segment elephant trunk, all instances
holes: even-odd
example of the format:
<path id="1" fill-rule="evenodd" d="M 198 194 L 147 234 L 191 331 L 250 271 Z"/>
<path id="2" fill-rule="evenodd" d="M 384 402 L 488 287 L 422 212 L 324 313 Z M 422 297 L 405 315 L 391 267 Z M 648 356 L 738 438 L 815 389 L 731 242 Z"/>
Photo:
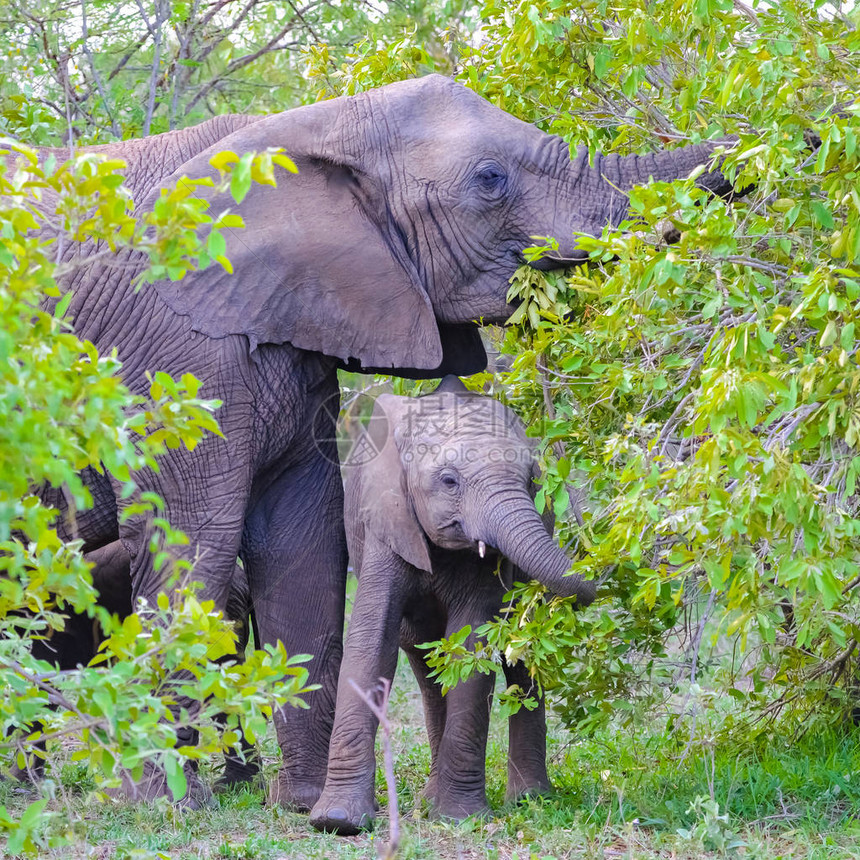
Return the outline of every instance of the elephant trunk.
<path id="1" fill-rule="evenodd" d="M 589 166 L 587 151 L 583 148 L 563 171 L 568 178 L 561 183 L 552 223 L 544 226 L 541 235 L 554 236 L 560 243 L 558 250 L 531 264 L 535 268 L 547 270 L 582 263 L 588 258 L 588 252 L 580 247 L 576 233 L 599 236 L 607 225 L 616 226 L 629 216 L 628 192 L 633 186 L 647 184 L 649 180 L 670 181 L 687 177 L 698 165 L 707 164 L 718 144 L 702 143 L 645 155 L 595 155 L 593 166 Z M 698 185 L 713 194 L 724 197 L 743 194 L 747 189 L 736 193 L 720 171 L 716 169 L 702 174 L 697 180 Z"/>
<path id="2" fill-rule="evenodd" d="M 611 156 L 599 156 L 595 163 L 595 171 L 604 183 L 608 182 L 625 192 L 634 186 L 647 184 L 649 180 L 669 182 L 687 177 L 695 168 L 709 162 L 718 143 L 703 143 L 644 155 Z M 718 196 L 726 197 L 732 193 L 732 185 L 717 168 L 702 174 L 697 180 L 697 185 Z M 617 219 L 609 219 L 617 224 Z"/>
<path id="3" fill-rule="evenodd" d="M 482 529 L 486 542 L 495 548 L 524 572 L 527 576 L 544 584 L 557 595 L 565 597 L 576 596 L 578 605 L 585 606 L 591 603 L 596 595 L 596 584 L 576 574 L 565 576 L 571 566 L 571 561 L 555 542 L 535 508 L 533 500 L 527 493 L 511 493 L 508 498 L 489 507 L 490 512 Z"/>

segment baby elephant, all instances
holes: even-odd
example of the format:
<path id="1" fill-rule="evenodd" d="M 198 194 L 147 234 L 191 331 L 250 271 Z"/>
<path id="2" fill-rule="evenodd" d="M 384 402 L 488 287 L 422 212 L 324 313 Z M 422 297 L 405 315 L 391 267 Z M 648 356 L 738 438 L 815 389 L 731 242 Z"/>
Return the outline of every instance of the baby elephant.
<path id="1" fill-rule="evenodd" d="M 374 743 L 377 721 L 350 683 L 368 691 L 382 677 L 393 678 L 399 645 L 405 650 L 422 692 L 431 752 L 431 771 L 425 795 L 437 815 L 459 819 L 486 810 L 485 759 L 493 678 L 478 673 L 443 697 L 416 645 L 448 636 L 470 624 L 473 631 L 499 613 L 517 565 L 520 580 L 533 576 L 559 595 L 574 596 L 585 606 L 595 597 L 595 585 L 575 575 L 565 576 L 571 563 L 552 538 L 534 505 L 536 463 L 521 421 L 497 401 L 471 393 L 455 377 L 447 377 L 433 394 L 418 398 L 379 396 L 369 428 L 387 426 L 387 435 L 377 457 L 345 470 L 347 535 L 352 566 L 360 579 L 345 644 L 325 788 L 310 817 L 314 827 L 349 835 L 371 825 L 374 815 Z M 509 720 L 508 798 L 550 789 L 545 760 L 545 714 L 542 701 L 536 711 L 521 710 Z M 521 665 L 504 667 L 507 680 L 530 691 L 529 675 Z M 507 562 L 508 575 L 496 576 L 501 555 Z"/>

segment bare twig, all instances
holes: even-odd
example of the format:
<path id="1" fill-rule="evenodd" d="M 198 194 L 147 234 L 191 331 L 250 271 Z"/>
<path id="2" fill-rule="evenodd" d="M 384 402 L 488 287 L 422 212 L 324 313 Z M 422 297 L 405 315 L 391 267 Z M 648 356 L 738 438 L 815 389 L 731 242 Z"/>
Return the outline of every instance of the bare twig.
<path id="1" fill-rule="evenodd" d="M 391 724 L 387 715 L 391 684 L 389 679 L 380 676 L 379 683 L 368 691 L 363 690 L 350 678 L 349 683 L 377 719 L 383 735 L 382 742 L 383 746 L 384 768 L 386 777 L 388 798 L 389 840 L 381 854 L 382 860 L 393 860 L 396 856 L 400 842 L 399 817 L 393 757 L 391 745 Z"/>
<path id="2" fill-rule="evenodd" d="M 736 10 L 748 19 L 753 25 L 758 26 L 760 23 L 758 16 L 753 9 L 749 7 L 740 0 L 733 0 L 733 4 Z"/>
<path id="3" fill-rule="evenodd" d="M 778 275 L 786 275 L 790 270 L 786 267 L 775 263 L 768 262 L 751 257 L 742 255 L 729 255 L 724 259 L 728 262 L 767 272 Z"/>
<path id="4" fill-rule="evenodd" d="M 290 31 L 297 26 L 295 19 L 291 19 L 261 47 L 254 51 L 230 61 L 222 75 L 217 79 L 211 81 L 201 88 L 186 106 L 185 113 L 189 113 L 197 103 L 206 98 L 208 94 L 222 86 L 229 76 L 253 62 L 261 56 L 279 49 L 278 44 Z M 313 2 L 298 10 L 292 3 L 290 4 L 301 22 L 306 23 L 304 13 L 321 4 L 317 2 Z M 238 25 L 238 21 L 231 27 L 231 31 Z"/>
<path id="5" fill-rule="evenodd" d="M 179 46 L 175 61 L 175 72 L 173 76 L 171 100 L 169 111 L 169 127 L 172 131 L 176 126 L 176 119 L 179 95 L 183 85 L 189 76 L 189 68 L 181 64 L 188 59 L 189 46 L 194 30 L 194 22 L 199 8 L 199 0 L 193 0 L 191 7 L 186 20 L 186 25 L 181 33 L 178 24 L 174 28 L 179 42 Z"/>
<path id="6" fill-rule="evenodd" d="M 108 81 L 112 80 L 117 75 L 125 68 L 135 54 L 140 50 L 150 37 L 149 29 L 145 34 L 139 38 L 123 56 L 113 69 L 108 76 Z"/>
<path id="7" fill-rule="evenodd" d="M 845 594 L 854 589 L 858 585 L 860 585 L 860 575 L 858 575 L 842 588 L 842 593 Z"/>
<path id="8" fill-rule="evenodd" d="M 696 678 L 698 659 L 704 629 L 713 609 L 717 592 L 712 590 L 709 596 L 708 604 L 699 621 L 692 647 L 690 675 L 690 688 L 687 692 L 680 710 L 682 716 L 686 709 Z M 681 764 L 686 758 L 693 744 L 695 736 L 695 727 L 699 711 L 695 710 L 693 717 L 693 726 L 690 733 L 690 739 L 679 760 Z"/>
<path id="9" fill-rule="evenodd" d="M 672 414 L 666 422 L 654 448 L 659 449 L 659 453 L 662 457 L 667 449 L 672 430 L 678 418 L 687 404 L 694 397 L 694 392 L 689 392 L 680 400 Z"/>
<path id="10" fill-rule="evenodd" d="M 155 110 L 156 95 L 161 55 L 162 35 L 162 25 L 170 16 L 170 5 L 160 0 L 156 3 L 154 23 L 151 25 L 139 0 L 138 1 L 139 9 L 146 25 L 153 34 L 154 44 L 152 66 L 146 112 L 142 128 L 142 135 L 147 136 L 150 131 L 152 117 Z"/>

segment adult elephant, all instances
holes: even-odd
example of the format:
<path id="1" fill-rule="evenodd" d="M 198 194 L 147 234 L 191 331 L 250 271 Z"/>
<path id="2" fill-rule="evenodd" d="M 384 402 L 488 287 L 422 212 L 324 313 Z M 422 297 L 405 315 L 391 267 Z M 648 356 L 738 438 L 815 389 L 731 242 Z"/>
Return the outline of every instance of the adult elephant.
<path id="1" fill-rule="evenodd" d="M 596 234 L 628 211 L 623 189 L 648 180 L 681 178 L 709 157 L 710 146 L 696 146 L 644 157 L 597 157 L 591 167 L 584 151 L 571 160 L 566 143 L 504 113 L 451 79 L 430 76 L 265 117 L 220 117 L 187 130 L 90 149 L 126 159 L 129 185 L 141 207 L 151 207 L 164 185 L 215 173 L 208 161 L 216 152 L 283 147 L 300 168 L 297 177 L 284 175 L 277 188 L 254 185 L 241 204 L 213 198 L 213 214 L 231 205 L 247 224 L 226 239 L 235 275 L 211 269 L 135 291 L 135 260 L 95 257 L 65 285 L 75 293 L 69 310 L 77 334 L 104 350 L 117 347 L 127 385 L 137 394 L 148 393 L 147 372 L 192 373 L 205 382 L 201 394 L 224 401 L 218 417 L 225 437 L 209 437 L 193 450 L 168 451 L 158 471 L 141 475 L 137 483 L 165 499 L 168 519 L 190 537 L 189 552 L 212 600 L 224 607 L 237 553 L 248 572 L 259 643 L 283 641 L 288 651 L 313 653 L 310 682 L 321 685 L 306 710 L 290 709 L 276 715 L 283 762 L 278 785 L 279 801 L 302 809 L 311 807 L 323 788 L 342 643 L 346 553 L 342 517 L 343 497 L 334 442 L 338 366 L 421 377 L 474 373 L 486 363 L 475 320 L 502 324 L 515 309 L 506 302 L 508 280 L 522 260 L 520 251 L 535 234 L 559 237 L 560 255 L 541 265 L 561 266 L 586 256 L 575 247 L 574 232 Z M 130 555 L 133 596 L 153 599 L 163 584 L 147 548 L 151 524 L 141 516 L 119 519 L 126 501 L 97 473 L 89 476 L 97 507 L 73 519 L 88 551 L 120 538 Z M 728 190 L 718 173 L 699 180 L 717 190 Z"/>

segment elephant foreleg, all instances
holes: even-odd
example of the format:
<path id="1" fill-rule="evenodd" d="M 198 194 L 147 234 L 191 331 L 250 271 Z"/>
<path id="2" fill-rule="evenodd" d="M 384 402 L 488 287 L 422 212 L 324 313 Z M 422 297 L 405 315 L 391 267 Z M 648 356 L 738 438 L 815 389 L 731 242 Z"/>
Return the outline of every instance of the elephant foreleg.
<path id="1" fill-rule="evenodd" d="M 343 490 L 337 465 L 318 455 L 278 476 L 255 501 L 247 519 L 242 553 L 249 579 L 257 640 L 260 646 L 282 641 L 289 655 L 310 654 L 309 683 L 321 686 L 306 697 L 307 708 L 284 707 L 275 713 L 275 722 L 283 763 L 271 799 L 285 806 L 306 812 L 320 795 L 324 783 L 342 647 L 347 560 L 343 524 Z"/>
<path id="2" fill-rule="evenodd" d="M 365 546 L 357 593 L 349 626 L 338 688 L 336 718 L 332 734 L 325 787 L 311 814 L 310 821 L 315 828 L 350 835 L 370 826 L 374 817 L 374 786 L 375 768 L 374 743 L 378 722 L 361 693 L 372 695 L 381 677 L 392 681 L 397 662 L 400 622 L 408 577 L 405 563 L 374 538 L 370 536 Z"/>
<path id="3" fill-rule="evenodd" d="M 241 538 L 248 495 L 248 463 L 239 450 L 231 448 L 215 437 L 208 437 L 192 453 L 181 449 L 173 450 L 161 460 L 159 473 L 146 472 L 139 477 L 140 490 L 151 490 L 167 501 L 165 516 L 173 528 L 181 530 L 190 539 L 187 545 L 170 548 L 172 554 L 193 563 L 193 570 L 188 578 L 204 581 L 203 597 L 213 600 L 217 609 L 226 609 Z M 149 545 L 154 532 L 151 516 L 135 515 L 119 523 L 120 539 L 129 555 L 133 602 L 142 597 L 154 607 L 158 593 L 166 588 L 164 572 L 155 568 Z M 149 800 L 162 795 L 171 796 L 164 773 L 147 761 L 142 779 L 134 781 L 128 773 L 123 774 L 123 791 L 130 799 Z M 193 762 L 185 766 L 188 789 L 180 804 L 189 808 L 197 808 L 211 802 L 211 794 L 198 777 Z M 178 745 L 195 745 L 197 732 L 186 724 L 176 729 Z M 189 699 L 177 697 L 174 709 L 177 714 L 184 708 L 193 716 L 198 706 Z"/>
<path id="4" fill-rule="evenodd" d="M 434 810 L 440 816 L 460 819 L 487 811 L 485 760 L 494 677 L 478 673 L 458 684 L 447 693 L 445 726 L 439 750 L 437 787 Z M 450 620 L 445 635 L 449 636 L 470 622 L 473 630 L 481 624 L 480 619 L 488 616 L 484 613 L 476 613 L 474 617 L 455 616 Z M 465 645 L 471 649 L 476 645 L 473 633 Z"/>

